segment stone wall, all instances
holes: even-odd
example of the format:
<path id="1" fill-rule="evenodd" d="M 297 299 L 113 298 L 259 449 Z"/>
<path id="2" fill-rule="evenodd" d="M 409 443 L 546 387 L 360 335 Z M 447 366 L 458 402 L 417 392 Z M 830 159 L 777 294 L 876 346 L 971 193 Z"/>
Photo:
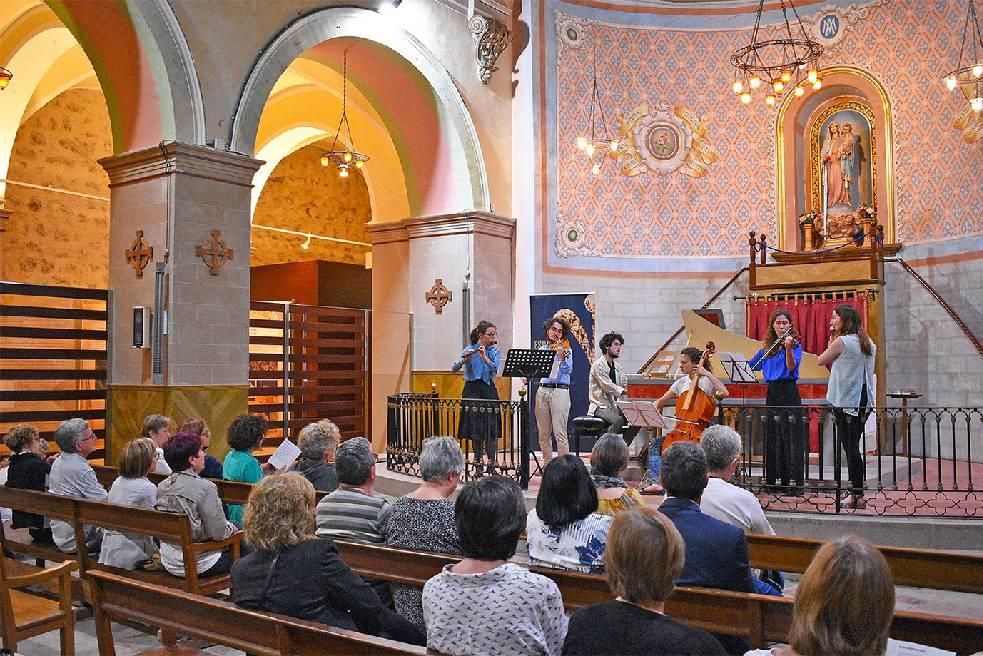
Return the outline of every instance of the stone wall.
<path id="1" fill-rule="evenodd" d="M 322 167 L 319 162 L 320 153 L 329 147 L 331 143 L 318 143 L 298 150 L 280 162 L 271 175 L 263 189 L 254 212 L 252 223 L 365 243 L 370 241 L 365 225 L 373 217 L 367 186 L 361 175 L 355 169 L 347 179 L 340 178 L 335 169 Z M 362 265 L 371 247 L 314 239 L 307 250 L 300 248 L 305 238 L 295 235 L 275 232 L 254 227 L 251 236 L 252 251 L 251 266 L 310 260 L 321 260 Z"/>
<path id="2" fill-rule="evenodd" d="M 5 204 L 12 214 L 0 239 L 0 278 L 10 281 L 106 289 L 108 283 L 109 205 L 108 176 L 96 160 L 112 153 L 112 142 L 110 122 L 103 95 L 95 90 L 75 89 L 62 93 L 34 114 L 19 127 L 11 157 Z M 41 187 L 28 187 L 13 183 L 24 183 Z"/>

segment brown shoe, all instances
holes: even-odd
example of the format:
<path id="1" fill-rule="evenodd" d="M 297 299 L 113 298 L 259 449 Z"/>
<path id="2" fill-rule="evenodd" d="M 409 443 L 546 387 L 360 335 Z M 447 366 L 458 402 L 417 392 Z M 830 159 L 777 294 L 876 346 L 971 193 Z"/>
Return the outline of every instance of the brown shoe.
<path id="1" fill-rule="evenodd" d="M 867 507 L 867 503 L 862 496 L 853 495 L 846 505 L 849 508 L 858 510 L 863 509 Z"/>

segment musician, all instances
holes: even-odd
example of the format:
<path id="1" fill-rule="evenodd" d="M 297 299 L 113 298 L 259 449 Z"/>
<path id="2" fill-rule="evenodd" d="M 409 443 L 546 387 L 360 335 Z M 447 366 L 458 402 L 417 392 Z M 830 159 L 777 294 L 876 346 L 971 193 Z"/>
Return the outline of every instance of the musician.
<path id="1" fill-rule="evenodd" d="M 869 413 L 874 387 L 874 377 L 876 347 L 865 331 L 858 311 L 848 303 L 839 306 L 835 309 L 830 321 L 831 340 L 829 346 L 819 357 L 819 364 L 832 367 L 826 397 L 834 407 L 837 435 L 847 457 L 852 499 L 847 506 L 858 509 L 867 507 L 863 499 L 864 491 L 865 467 L 861 449 L 866 418 Z"/>
<path id="2" fill-rule="evenodd" d="M 551 350 L 555 352 L 553 366 L 549 377 L 540 378 L 536 394 L 535 413 L 544 468 L 552 458 L 552 438 L 555 436 L 558 456 L 568 454 L 567 426 L 570 407 L 570 380 L 573 369 L 573 357 L 569 342 L 565 337 L 569 331 L 569 325 L 560 317 L 553 317 L 544 324 L 544 331 L 547 342 L 540 350 Z"/>
<path id="3" fill-rule="evenodd" d="M 627 392 L 627 381 L 623 370 L 617 362 L 624 342 L 624 337 L 620 333 L 610 332 L 600 338 L 599 345 L 603 357 L 596 359 L 591 367 L 589 379 L 590 414 L 604 420 L 608 425 L 607 432 L 622 434 L 624 439 L 630 443 L 638 432 L 638 427 L 623 428 L 626 421 L 624 414 L 615 402 Z"/>
<path id="4" fill-rule="evenodd" d="M 464 370 L 465 383 L 462 398 L 497 402 L 499 398 L 494 382 L 500 363 L 500 354 L 497 345 L 497 327 L 484 319 L 470 332 L 470 345 L 462 351 L 460 358 L 452 366 L 452 371 Z M 463 402 L 458 431 L 458 438 L 473 440 L 477 475 L 481 476 L 487 464 L 489 473 L 494 473 L 497 451 L 497 444 L 501 431 L 501 414 L 498 408 L 488 403 L 473 403 Z"/>
<path id="5" fill-rule="evenodd" d="M 656 403 L 657 410 L 661 413 L 663 408 L 671 401 L 680 397 L 692 388 L 694 378 L 698 381 L 697 390 L 708 398 L 715 407 L 718 401 L 728 396 L 728 392 L 724 384 L 702 365 L 703 352 L 694 347 L 687 347 L 680 352 L 679 369 L 683 375 L 671 385 L 669 389 Z M 692 441 L 698 441 L 704 425 L 692 436 Z"/>
<path id="6" fill-rule="evenodd" d="M 749 362 L 752 369 L 761 369 L 767 384 L 766 405 L 767 409 L 765 459 L 765 471 L 766 485 L 773 489 L 778 480 L 782 487 L 779 491 L 799 495 L 804 484 L 804 464 L 806 419 L 797 385 L 802 354 L 801 337 L 793 326 L 791 312 L 780 307 L 771 314 L 763 345 Z M 790 480 L 795 480 L 797 486 L 789 489 Z"/>

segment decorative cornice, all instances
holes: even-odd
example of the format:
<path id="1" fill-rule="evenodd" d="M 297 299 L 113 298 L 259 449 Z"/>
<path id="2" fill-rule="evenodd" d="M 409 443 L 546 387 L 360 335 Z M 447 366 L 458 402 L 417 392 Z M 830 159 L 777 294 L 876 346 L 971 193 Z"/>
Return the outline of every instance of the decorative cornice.
<path id="1" fill-rule="evenodd" d="M 153 147 L 103 158 L 98 161 L 109 174 L 111 187 L 178 173 L 251 187 L 254 174 L 264 162 L 238 153 L 221 151 L 206 147 L 175 142 L 171 142 L 159 147 Z"/>
<path id="2" fill-rule="evenodd" d="M 512 37 L 511 33 L 505 25 L 491 18 L 476 14 L 469 18 L 469 28 L 475 43 L 475 57 L 479 79 L 484 84 L 488 84 L 492 73 L 499 69 L 495 65 L 499 57 L 510 44 Z"/>
<path id="3" fill-rule="evenodd" d="M 395 222 L 367 226 L 373 245 L 401 242 L 418 238 L 468 234 L 481 234 L 508 239 L 513 239 L 516 223 L 515 219 L 504 217 L 481 211 L 469 211 L 460 213 L 410 218 Z"/>

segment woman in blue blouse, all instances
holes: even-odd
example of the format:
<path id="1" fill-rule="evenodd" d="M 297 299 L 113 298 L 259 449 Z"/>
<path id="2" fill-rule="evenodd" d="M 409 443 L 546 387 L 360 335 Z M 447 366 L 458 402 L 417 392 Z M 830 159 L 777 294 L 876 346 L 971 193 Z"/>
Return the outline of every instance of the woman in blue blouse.
<path id="1" fill-rule="evenodd" d="M 750 362 L 752 368 L 760 368 L 768 385 L 765 405 L 770 408 L 776 406 L 780 409 L 769 410 L 766 422 L 765 474 L 766 484 L 773 488 L 779 480 L 784 492 L 800 493 L 804 483 L 805 417 L 797 384 L 802 354 L 801 339 L 792 325 L 792 317 L 788 310 L 778 309 L 770 315 L 768 333 L 763 341 L 764 347 L 757 352 Z M 787 489 L 791 480 L 795 480 L 797 488 Z M 785 337 L 779 344 L 779 337 L 787 332 Z"/>
<path id="2" fill-rule="evenodd" d="M 497 330 L 494 324 L 483 319 L 470 333 L 470 345 L 463 350 L 459 359 L 451 368 L 455 372 L 463 368 L 465 383 L 462 398 L 486 401 L 498 401 L 499 397 L 494 382 L 500 363 L 500 355 L 497 345 Z M 490 473 L 494 473 L 497 451 L 497 444 L 501 431 L 501 415 L 496 403 L 466 403 L 462 404 L 458 433 L 459 439 L 473 439 L 476 473 L 479 477 L 487 464 Z"/>

